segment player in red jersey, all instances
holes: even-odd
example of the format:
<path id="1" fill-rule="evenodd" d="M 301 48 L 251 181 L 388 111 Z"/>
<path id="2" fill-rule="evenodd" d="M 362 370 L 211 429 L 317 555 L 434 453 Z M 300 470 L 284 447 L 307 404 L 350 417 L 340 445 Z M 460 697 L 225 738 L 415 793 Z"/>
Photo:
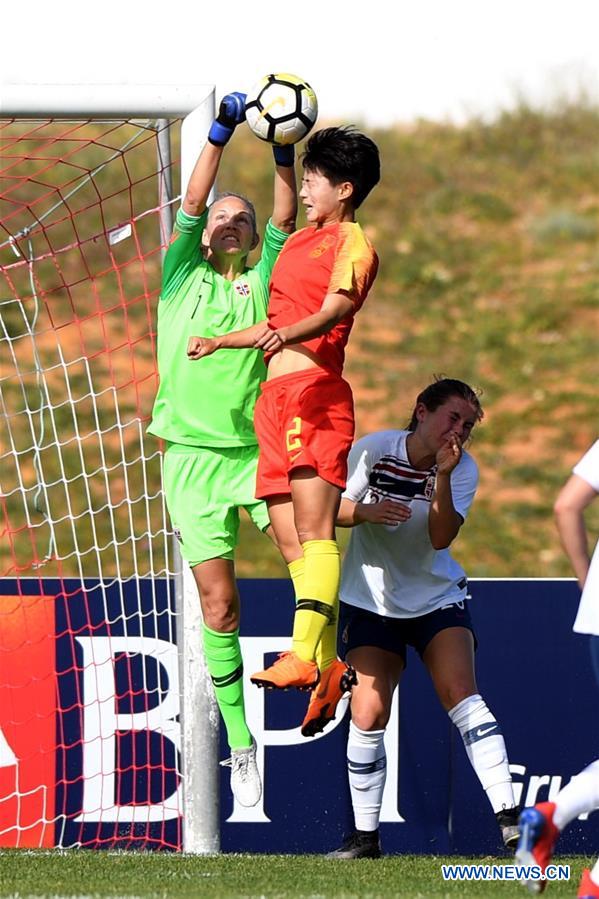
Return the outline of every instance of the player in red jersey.
<path id="1" fill-rule="evenodd" d="M 376 276 L 378 261 L 375 251 L 355 219 L 355 212 L 380 178 L 379 152 L 373 141 L 355 129 L 333 127 L 320 130 L 308 140 L 302 161 L 304 170 L 300 194 L 309 225 L 290 237 L 272 272 L 267 320 L 244 330 L 210 338 L 191 337 L 187 354 L 195 360 L 221 349 L 259 347 L 265 352 L 269 373 L 256 407 L 255 424 L 260 450 L 256 496 L 266 499 L 278 544 L 293 579 L 297 602 L 291 652 L 282 654 L 271 667 L 250 677 L 259 686 L 314 690 L 301 732 L 312 736 L 327 722 L 326 710 L 351 683 L 355 674 L 336 658 L 337 613 L 340 560 L 335 535 L 335 520 L 347 473 L 347 458 L 354 434 L 353 398 L 348 383 L 341 377 L 345 348 L 355 315 L 363 303 Z"/>

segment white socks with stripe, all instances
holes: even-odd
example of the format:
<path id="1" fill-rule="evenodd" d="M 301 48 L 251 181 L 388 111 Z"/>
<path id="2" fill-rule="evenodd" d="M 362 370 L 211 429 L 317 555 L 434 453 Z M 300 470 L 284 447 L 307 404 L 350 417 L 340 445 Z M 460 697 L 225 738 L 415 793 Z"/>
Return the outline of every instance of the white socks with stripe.
<path id="1" fill-rule="evenodd" d="M 504 739 L 499 726 L 480 694 L 475 694 L 468 697 L 449 710 L 448 715 L 461 734 L 468 757 L 485 791 L 495 813 L 513 808 L 515 804 L 513 795 L 512 782 Z"/>
<path id="2" fill-rule="evenodd" d="M 347 762 L 350 787 L 356 830 L 373 832 L 378 829 L 384 787 L 386 778 L 386 754 L 384 744 L 385 730 L 363 731 L 350 722 L 347 749 Z"/>

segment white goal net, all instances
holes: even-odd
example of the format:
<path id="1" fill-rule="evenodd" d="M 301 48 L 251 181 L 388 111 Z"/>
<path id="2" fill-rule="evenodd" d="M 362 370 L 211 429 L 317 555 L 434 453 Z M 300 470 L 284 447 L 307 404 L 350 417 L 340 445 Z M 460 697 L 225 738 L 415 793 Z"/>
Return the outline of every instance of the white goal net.
<path id="1" fill-rule="evenodd" d="M 2 522 L 0 620 L 0 845 L 182 848 L 183 802 L 174 566 L 169 526 L 161 486 L 162 446 L 145 433 L 157 384 L 155 357 L 155 309 L 160 287 L 161 259 L 170 235 L 172 184 L 179 185 L 180 120 L 172 118 L 5 118 L 1 124 L 0 205 L 0 370 Z"/>

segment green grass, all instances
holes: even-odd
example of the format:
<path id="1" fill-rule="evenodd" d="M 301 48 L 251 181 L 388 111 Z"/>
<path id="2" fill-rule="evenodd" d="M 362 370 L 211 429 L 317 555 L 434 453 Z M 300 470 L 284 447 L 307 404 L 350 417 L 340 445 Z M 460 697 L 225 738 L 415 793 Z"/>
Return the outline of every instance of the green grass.
<path id="1" fill-rule="evenodd" d="M 169 899 L 177 897 L 216 897 L 220 899 L 310 897 L 314 899 L 375 899 L 379 897 L 404 897 L 408 899 L 426 899 L 430 897 L 523 897 L 528 894 L 515 882 L 444 882 L 440 865 L 456 863 L 509 864 L 510 859 L 419 856 L 394 856 L 375 861 L 332 862 L 320 856 L 226 855 L 215 857 L 195 857 L 148 853 L 116 853 L 81 851 L 53 852 L 15 850 L 0 853 L 0 896 L 16 899 L 70 897 L 127 897 L 142 896 L 148 899 Z M 592 860 L 579 856 L 555 858 L 556 864 L 571 865 L 570 882 L 553 882 L 550 887 L 550 897 L 573 896 L 582 870 Z"/>

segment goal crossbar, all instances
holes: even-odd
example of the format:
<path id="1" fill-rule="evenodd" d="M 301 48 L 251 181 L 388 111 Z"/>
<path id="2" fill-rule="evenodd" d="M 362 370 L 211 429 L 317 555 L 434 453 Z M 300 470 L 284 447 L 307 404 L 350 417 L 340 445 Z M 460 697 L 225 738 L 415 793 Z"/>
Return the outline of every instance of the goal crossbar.
<path id="1" fill-rule="evenodd" d="M 46 117 L 61 120 L 76 119 L 117 118 L 134 119 L 139 117 L 154 118 L 176 118 L 186 116 L 210 98 L 214 89 L 213 85 L 197 84 L 164 85 L 160 84 L 6 84 L 2 86 L 0 98 L 0 117 L 23 119 Z"/>

